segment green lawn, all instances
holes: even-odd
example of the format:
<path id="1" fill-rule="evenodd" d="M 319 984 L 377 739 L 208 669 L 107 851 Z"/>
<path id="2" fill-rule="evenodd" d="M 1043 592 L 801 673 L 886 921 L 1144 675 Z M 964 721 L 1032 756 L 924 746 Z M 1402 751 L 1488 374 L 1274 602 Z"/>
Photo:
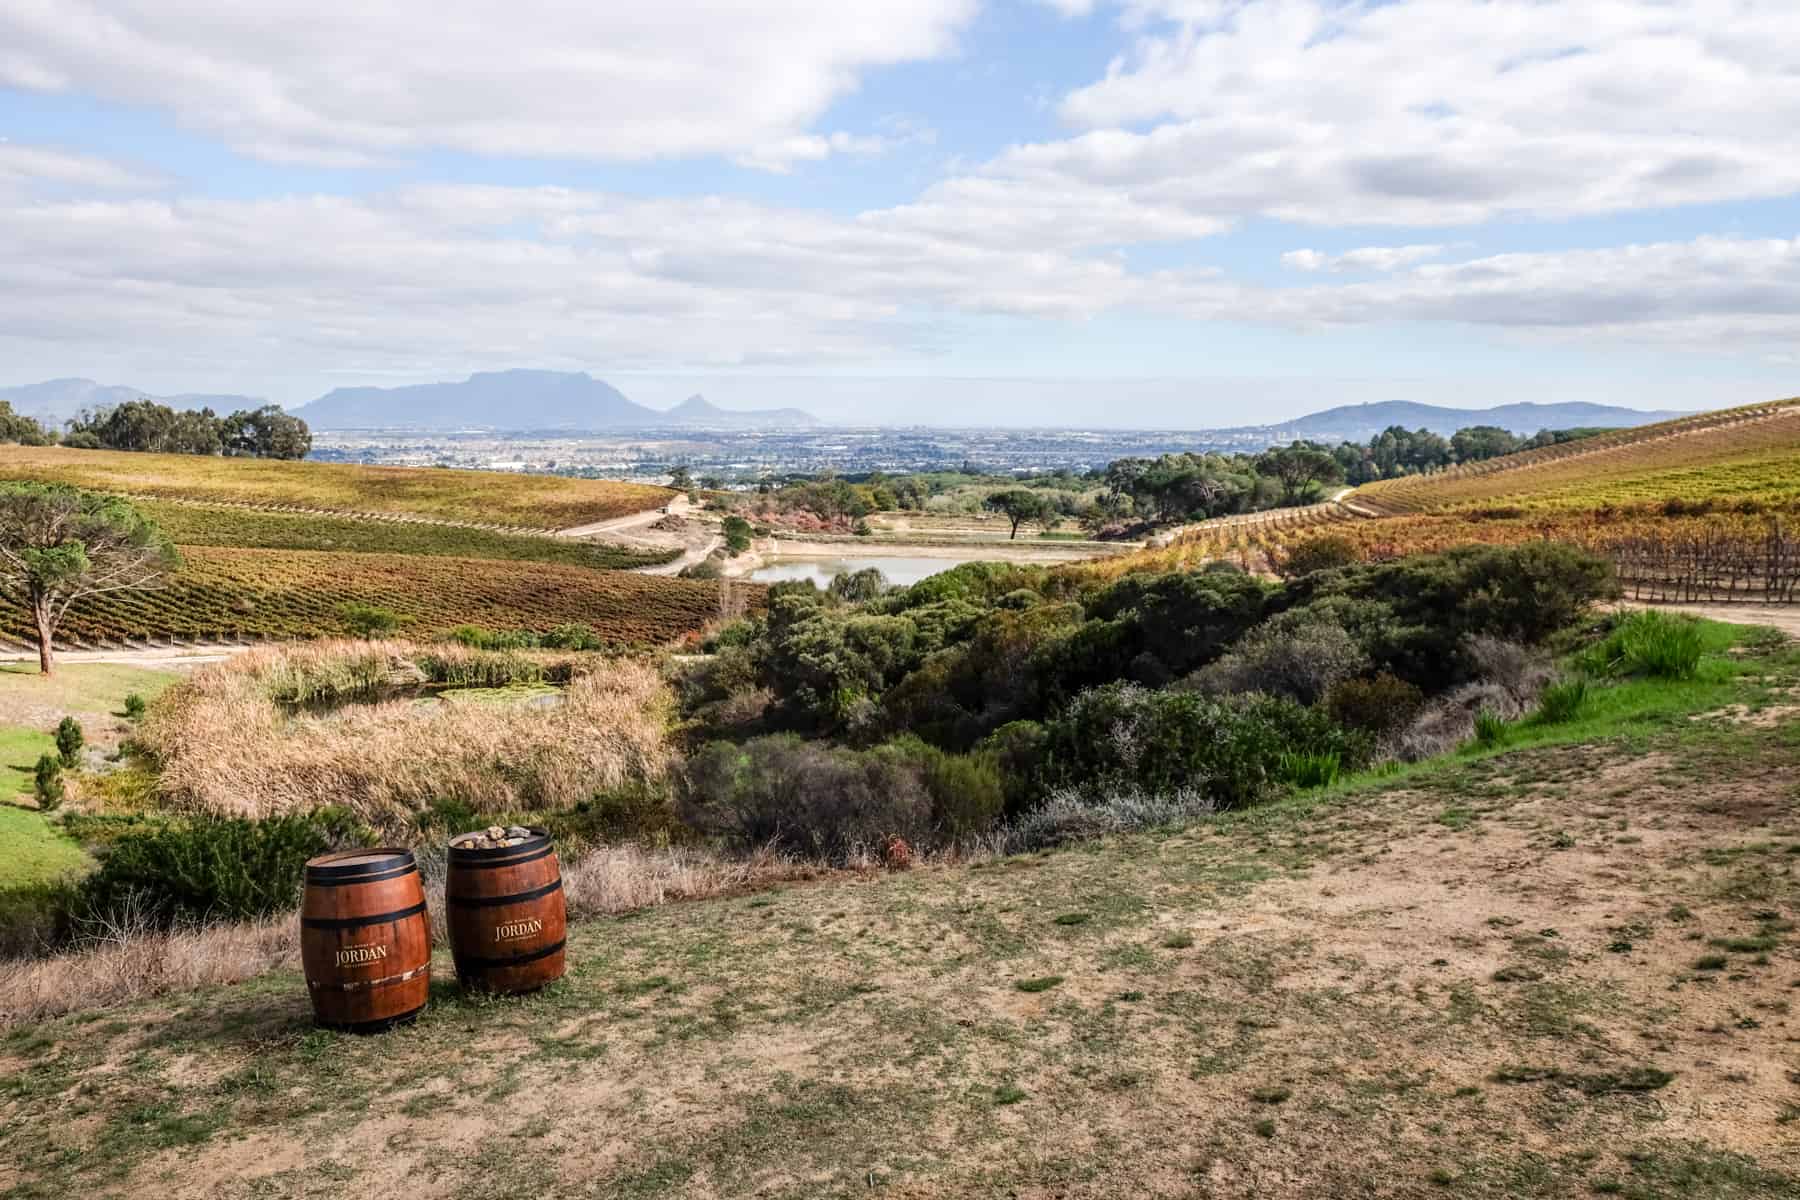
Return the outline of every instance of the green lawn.
<path id="1" fill-rule="evenodd" d="M 135 692 L 150 700 L 181 677 L 181 673 L 119 664 L 65 663 L 48 679 L 39 674 L 35 664 L 0 663 L 0 888 L 46 881 L 83 866 L 88 860 L 84 851 L 35 809 L 23 806 L 30 804 L 35 763 L 42 754 L 56 749 L 51 732 L 65 714 L 80 720 L 91 745 L 114 745 L 125 697 Z"/>

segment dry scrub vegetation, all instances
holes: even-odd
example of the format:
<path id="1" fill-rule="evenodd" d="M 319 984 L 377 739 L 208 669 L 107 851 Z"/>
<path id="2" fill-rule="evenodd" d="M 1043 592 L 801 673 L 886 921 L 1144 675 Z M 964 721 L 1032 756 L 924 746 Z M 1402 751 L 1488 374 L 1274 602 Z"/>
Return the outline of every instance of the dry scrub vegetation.
<path id="1" fill-rule="evenodd" d="M 291 915 L 261 921 L 162 931 L 144 922 L 124 921 L 93 930 L 79 949 L 43 958 L 0 962 L 0 1028 L 61 1015 L 113 1007 L 166 993 L 239 983 L 278 968 L 299 969 L 297 916 Z M 808 879 L 821 873 L 815 868 L 765 852 L 742 858 L 723 858 L 699 849 L 684 847 L 654 848 L 623 844 L 582 848 L 561 863 L 569 915 L 580 918 L 630 912 L 670 902 L 732 895 L 781 882 Z M 447 945 L 440 871 L 427 881 L 435 944 Z"/>
<path id="2" fill-rule="evenodd" d="M 144 723 L 140 740 L 161 766 L 159 786 L 166 802 L 176 809 L 219 816 L 264 817 L 342 805 L 376 826 L 391 825 L 440 801 L 453 800 L 480 813 L 567 808 L 600 792 L 661 780 L 670 767 L 669 698 L 657 670 L 644 662 L 587 656 L 475 651 L 453 646 L 423 647 L 404 642 L 328 642 L 305 647 L 257 650 L 202 670 L 159 700 Z M 494 687 L 546 679 L 568 680 L 555 704 L 420 702 L 413 689 L 427 683 Z M 318 716 L 297 705 L 334 700 L 354 701 Z M 396 698 L 363 702 L 386 691 Z"/>

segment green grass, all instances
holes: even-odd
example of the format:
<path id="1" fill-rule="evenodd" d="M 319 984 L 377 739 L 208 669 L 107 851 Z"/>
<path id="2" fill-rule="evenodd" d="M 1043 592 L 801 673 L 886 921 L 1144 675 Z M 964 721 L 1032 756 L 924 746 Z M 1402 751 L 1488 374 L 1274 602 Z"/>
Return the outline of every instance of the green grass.
<path id="1" fill-rule="evenodd" d="M 543 562 L 600 569 L 627 569 L 658 565 L 679 557 L 679 549 L 642 549 L 483 530 L 309 514 L 266 512 L 236 508 L 147 501 L 138 505 L 176 544 L 233 547 L 422 555 Z"/>
<path id="2" fill-rule="evenodd" d="M 0 802 L 0 889 L 50 880 L 84 869 L 90 860 L 82 848 L 50 823 L 42 813 Z"/>

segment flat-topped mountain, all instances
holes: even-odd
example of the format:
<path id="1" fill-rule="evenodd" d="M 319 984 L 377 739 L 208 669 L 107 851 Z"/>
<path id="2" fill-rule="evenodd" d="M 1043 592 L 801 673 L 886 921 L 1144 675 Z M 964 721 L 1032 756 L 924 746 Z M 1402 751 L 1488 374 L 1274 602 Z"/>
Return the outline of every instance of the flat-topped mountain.
<path id="1" fill-rule="evenodd" d="M 671 410 L 658 410 L 634 402 L 612 385 L 584 373 L 518 369 L 474 374 L 464 381 L 401 386 L 339 388 L 294 411 L 318 429 L 367 428 L 449 429 L 475 427 L 511 430 L 545 430 L 598 431 L 679 425 L 725 427 L 811 426 L 819 422 L 809 414 L 796 409 L 741 411 L 721 409 L 697 395 Z"/>

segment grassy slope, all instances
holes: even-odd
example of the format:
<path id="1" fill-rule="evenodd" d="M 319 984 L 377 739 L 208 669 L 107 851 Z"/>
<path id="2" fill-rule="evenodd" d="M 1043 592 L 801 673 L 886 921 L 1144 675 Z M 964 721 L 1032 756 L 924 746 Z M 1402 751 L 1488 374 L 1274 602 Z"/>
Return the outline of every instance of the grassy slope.
<path id="1" fill-rule="evenodd" d="M 149 699 L 180 677 L 177 673 L 115 664 L 66 664 L 48 680 L 39 675 L 35 665 L 0 664 L 0 888 L 48 880 L 83 866 L 88 860 L 81 848 L 18 796 L 32 792 L 34 763 L 41 754 L 55 750 L 50 732 L 63 715 L 74 715 L 82 724 L 90 743 L 104 747 L 115 744 L 122 724 L 118 718 L 125 696 L 135 692 Z"/>
<path id="2" fill-rule="evenodd" d="M 1634 684 L 1534 747 L 1463 758 L 1162 833 L 967 868 L 939 868 L 654 910 L 573 930 L 570 978 L 537 997 L 492 1002 L 458 996 L 441 961 L 437 1002 L 416 1028 L 363 1040 L 310 1031 L 297 975 L 18 1030 L 0 1043 L 0 1184 L 17 1197 L 80 1193 L 277 1196 L 408 1183 L 439 1195 L 771 1196 L 1343 1196 L 1790 1196 L 1800 1187 L 1792 1001 L 1800 981 L 1800 800 L 1796 654 L 1712 660 L 1701 683 L 1667 690 Z"/>
<path id="3" fill-rule="evenodd" d="M 563 528 L 641 512 L 668 502 L 668 489 L 627 483 L 479 471 L 335 464 L 6 446 L 0 448 L 0 476 L 55 481 L 143 496 L 297 505 L 348 511 L 409 514 L 469 522 L 539 528 Z"/>
<path id="4" fill-rule="evenodd" d="M 137 505 L 178 545 L 405 554 L 542 562 L 599 569 L 627 569 L 664 564 L 679 556 L 679 550 L 639 549 L 530 535 L 309 514 L 266 512 L 230 507 L 206 507 L 192 504 L 146 501 Z"/>
<path id="5" fill-rule="evenodd" d="M 1596 452 L 1584 451 L 1582 443 L 1571 443 L 1546 459 L 1529 452 L 1481 465 L 1478 473 L 1460 474 L 1453 472 L 1381 481 L 1358 489 L 1350 500 L 1401 512 L 1432 512 L 1480 505 L 1511 505 L 1542 509 L 1589 509 L 1602 504 L 1630 504 L 1667 499 L 1751 498 L 1776 507 L 1800 502 L 1800 403 L 1790 402 L 1776 417 L 1751 423 L 1687 430 L 1682 421 L 1630 431 L 1631 440 Z"/>

